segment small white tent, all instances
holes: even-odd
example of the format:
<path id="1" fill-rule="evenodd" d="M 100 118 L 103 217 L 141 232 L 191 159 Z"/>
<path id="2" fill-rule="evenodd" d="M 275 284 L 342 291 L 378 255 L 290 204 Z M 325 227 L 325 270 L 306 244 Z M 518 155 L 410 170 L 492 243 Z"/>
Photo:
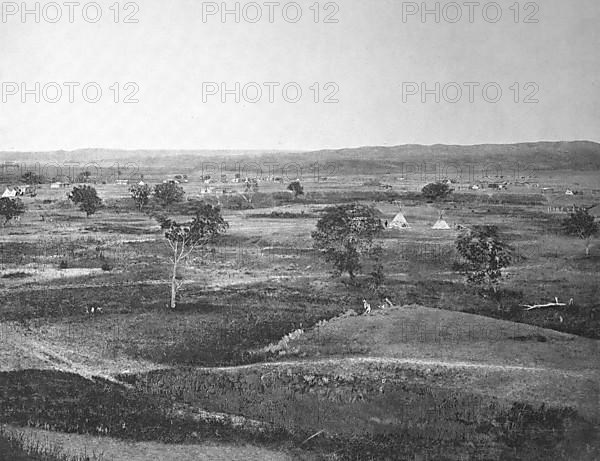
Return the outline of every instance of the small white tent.
<path id="1" fill-rule="evenodd" d="M 390 228 L 395 229 L 405 229 L 410 227 L 402 212 L 399 212 L 392 221 L 389 226 Z"/>
<path id="2" fill-rule="evenodd" d="M 441 213 L 439 218 L 433 226 L 432 229 L 437 230 L 450 230 L 450 227 L 444 219 L 442 214 Z"/>
<path id="3" fill-rule="evenodd" d="M 17 191 L 14 189 L 7 187 L 2 195 L 2 198 L 12 198 L 17 196 Z"/>

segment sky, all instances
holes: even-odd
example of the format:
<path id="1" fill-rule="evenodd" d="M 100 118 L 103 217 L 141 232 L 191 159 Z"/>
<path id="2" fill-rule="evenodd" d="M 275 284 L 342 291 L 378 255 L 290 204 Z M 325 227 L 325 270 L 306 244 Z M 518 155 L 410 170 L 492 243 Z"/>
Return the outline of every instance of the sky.
<path id="1" fill-rule="evenodd" d="M 134 149 L 239 149 L 310 150 L 371 145 L 512 143 L 545 140 L 600 140 L 600 3 L 596 0 L 565 0 L 476 2 L 471 7 L 462 2 L 423 2 L 431 12 L 423 16 L 422 1 L 358 0 L 279 2 L 220 2 L 143 0 L 117 3 L 112 0 L 68 6 L 61 2 L 0 2 L 0 150 L 68 150 L 91 147 Z"/>

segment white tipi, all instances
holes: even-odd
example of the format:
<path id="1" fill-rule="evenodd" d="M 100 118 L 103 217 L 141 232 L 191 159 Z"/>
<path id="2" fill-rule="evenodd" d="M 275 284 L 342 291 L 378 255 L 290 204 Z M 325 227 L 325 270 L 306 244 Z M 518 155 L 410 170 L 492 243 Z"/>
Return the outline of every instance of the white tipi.
<path id="1" fill-rule="evenodd" d="M 4 198 L 12 198 L 17 196 L 17 192 L 16 189 L 10 187 L 6 187 L 5 191 L 4 192 L 1 197 Z"/>
<path id="2" fill-rule="evenodd" d="M 389 226 L 392 229 L 405 229 L 410 227 L 402 212 L 399 212 L 392 221 Z"/>
<path id="3" fill-rule="evenodd" d="M 442 213 L 440 213 L 440 216 L 436 223 L 433 225 L 432 229 L 437 230 L 450 230 L 450 227 L 444 219 Z"/>

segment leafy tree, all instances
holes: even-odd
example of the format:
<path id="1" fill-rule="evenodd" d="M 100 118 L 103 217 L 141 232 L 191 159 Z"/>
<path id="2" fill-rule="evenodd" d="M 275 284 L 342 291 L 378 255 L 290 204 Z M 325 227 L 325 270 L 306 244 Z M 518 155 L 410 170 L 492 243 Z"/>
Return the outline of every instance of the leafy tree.
<path id="1" fill-rule="evenodd" d="M 74 187 L 67 197 L 75 204 L 79 204 L 80 210 L 86 212 L 86 218 L 96 213 L 102 206 L 102 199 L 98 197 L 96 189 L 88 185 Z"/>
<path id="2" fill-rule="evenodd" d="M 355 273 L 361 269 L 360 256 L 372 254 L 373 246 L 373 239 L 383 230 L 383 226 L 374 209 L 363 205 L 355 204 L 348 204 L 327 209 L 322 217 L 318 220 L 316 229 L 312 234 L 315 247 L 323 252 L 327 261 L 333 264 L 337 272 L 341 273 L 348 272 L 351 280 L 355 279 Z"/>
<path id="3" fill-rule="evenodd" d="M 0 198 L 0 216 L 3 216 L 5 220 L 3 224 L 6 225 L 13 219 L 23 214 L 25 210 L 25 207 L 22 201 L 18 198 L 13 199 L 5 197 Z"/>
<path id="4" fill-rule="evenodd" d="M 569 235 L 575 235 L 586 242 L 586 256 L 589 256 L 591 240 L 593 236 L 597 234 L 600 229 L 598 224 L 595 220 L 594 216 L 590 215 L 588 210 L 584 208 L 576 208 L 574 212 L 570 214 L 570 216 L 564 220 L 563 225 L 565 232 Z"/>
<path id="5" fill-rule="evenodd" d="M 181 262 L 186 258 L 197 248 L 207 244 L 220 234 L 224 233 L 228 227 L 228 223 L 223 218 L 219 207 L 216 207 L 209 204 L 201 204 L 191 222 L 180 224 L 168 218 L 160 216 L 156 218 L 165 232 L 165 237 L 172 252 L 170 259 L 172 266 L 171 293 L 170 307 L 175 310 L 177 302 L 177 294 L 184 282 L 177 279 L 177 270 Z"/>
<path id="6" fill-rule="evenodd" d="M 475 226 L 471 229 L 464 229 L 458 236 L 456 240 L 456 247 L 459 254 L 467 263 L 463 265 L 463 269 L 467 274 L 467 282 L 477 285 L 483 285 L 497 293 L 497 285 L 502 276 L 502 269 L 508 266 L 511 261 L 511 255 L 509 247 L 500 237 L 496 226 L 484 225 L 482 226 Z"/>
<path id="7" fill-rule="evenodd" d="M 304 195 L 304 191 L 302 186 L 299 180 L 294 180 L 296 181 L 292 181 L 288 186 L 287 189 L 293 192 L 294 193 L 294 197 L 296 198 L 300 195 Z"/>
<path id="8" fill-rule="evenodd" d="M 453 192 L 453 190 L 446 182 L 442 182 L 438 181 L 438 182 L 428 184 L 422 188 L 422 194 L 426 199 L 431 200 L 436 200 L 445 198 Z"/>
<path id="9" fill-rule="evenodd" d="M 154 195 L 159 202 L 166 206 L 173 204 L 173 203 L 182 201 L 185 193 L 182 187 L 175 183 L 171 182 L 166 183 L 158 184 L 154 187 Z"/>
<path id="10" fill-rule="evenodd" d="M 130 190 L 131 195 L 134 200 L 140 211 L 148 204 L 152 190 L 150 186 L 146 184 L 140 185 L 139 184 L 131 187 Z"/>

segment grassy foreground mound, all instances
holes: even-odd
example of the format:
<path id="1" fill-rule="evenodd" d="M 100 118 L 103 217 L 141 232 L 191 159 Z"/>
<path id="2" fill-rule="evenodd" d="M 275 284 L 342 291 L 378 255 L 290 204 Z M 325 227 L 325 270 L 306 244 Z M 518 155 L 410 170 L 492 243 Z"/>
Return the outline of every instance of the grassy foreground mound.
<path id="1" fill-rule="evenodd" d="M 278 352 L 285 357 L 300 357 L 304 360 L 339 356 L 374 357 L 430 363 L 432 367 L 449 366 L 458 367 L 455 376 L 443 385 L 470 390 L 492 396 L 509 396 L 515 400 L 537 405 L 544 403 L 558 407 L 572 407 L 589 419 L 600 423 L 600 412 L 597 404 L 600 393 L 600 364 L 598 360 L 598 340 L 583 338 L 533 326 L 464 313 L 412 305 L 373 311 L 370 315 L 345 316 L 322 323 L 289 342 L 286 350 Z"/>

